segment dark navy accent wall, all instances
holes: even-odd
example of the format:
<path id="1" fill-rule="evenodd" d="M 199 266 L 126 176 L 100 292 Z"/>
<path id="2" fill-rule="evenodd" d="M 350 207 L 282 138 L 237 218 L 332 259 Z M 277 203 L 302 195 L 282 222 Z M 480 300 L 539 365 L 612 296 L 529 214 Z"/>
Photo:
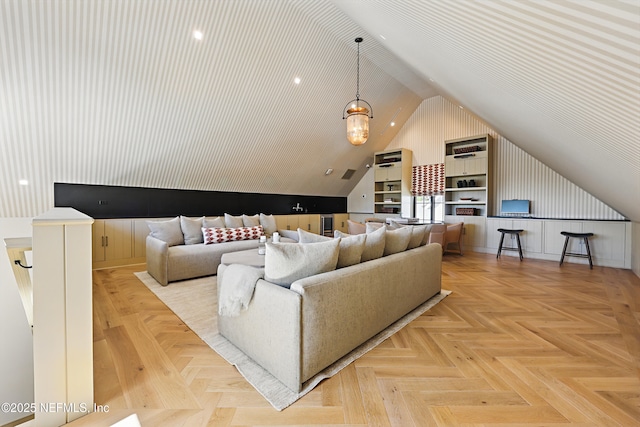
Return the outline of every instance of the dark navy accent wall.
<path id="1" fill-rule="evenodd" d="M 96 219 L 123 218 L 140 218 L 171 217 L 180 215 L 191 216 L 215 216 L 227 213 L 234 215 L 244 214 L 251 215 L 258 213 L 273 214 L 300 214 L 305 213 L 322 214 L 347 212 L 347 197 L 341 197 L 230 192 L 168 189 L 59 183 L 54 183 L 54 207 L 72 207 Z M 298 212 L 293 208 L 299 205 L 303 210 Z"/>

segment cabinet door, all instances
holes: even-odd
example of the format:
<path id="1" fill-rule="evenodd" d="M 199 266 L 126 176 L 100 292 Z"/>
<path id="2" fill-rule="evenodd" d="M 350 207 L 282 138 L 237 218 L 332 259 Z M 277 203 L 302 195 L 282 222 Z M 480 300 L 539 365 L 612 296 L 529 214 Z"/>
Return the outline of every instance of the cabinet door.
<path id="1" fill-rule="evenodd" d="M 350 216 L 346 213 L 343 213 L 339 214 L 334 214 L 334 230 L 338 230 L 344 233 L 348 233 L 348 226 L 347 221 L 349 217 Z"/>
<path id="2" fill-rule="evenodd" d="M 376 182 L 387 181 L 400 181 L 402 178 L 402 169 L 400 164 L 392 163 L 381 165 L 376 165 L 374 173 L 374 179 Z"/>
<path id="3" fill-rule="evenodd" d="M 542 243 L 543 237 L 542 228 L 542 221 L 530 220 L 513 220 L 512 229 L 522 229 L 525 231 L 520 234 L 520 238 L 523 251 L 531 253 L 542 253 Z"/>
<path id="4" fill-rule="evenodd" d="M 445 177 L 455 177 L 459 176 L 464 175 L 465 163 L 463 159 L 457 159 L 452 156 L 447 156 L 445 159 Z"/>
<path id="5" fill-rule="evenodd" d="M 296 231 L 299 226 L 299 215 L 280 215 L 276 217 L 276 224 L 278 230 L 291 230 Z"/>
<path id="6" fill-rule="evenodd" d="M 485 247 L 486 221 L 485 217 L 477 216 L 458 216 L 458 222 L 464 222 L 463 237 L 463 242 L 464 246 L 469 248 L 478 247 Z"/>
<path id="7" fill-rule="evenodd" d="M 106 260 L 110 260 L 132 258 L 133 237 L 132 228 L 132 221 L 128 219 L 124 220 L 105 220 L 105 252 Z"/>
<path id="8" fill-rule="evenodd" d="M 616 223 L 601 221 L 584 221 L 582 232 L 590 232 L 595 233 L 593 237 L 589 238 L 589 245 L 594 261 L 598 260 L 598 265 L 604 265 L 616 267 L 624 267 L 625 261 L 626 227 L 624 223 Z"/>
<path id="9" fill-rule="evenodd" d="M 580 233 L 582 232 L 582 222 L 576 221 L 546 221 L 544 228 L 544 252 L 547 254 L 551 254 L 558 255 L 558 261 L 560 254 L 561 256 L 565 240 L 565 236 L 561 235 L 561 231 L 564 231 Z M 567 252 L 572 252 L 581 253 L 582 247 L 580 239 L 575 239 L 571 238 L 569 241 L 569 245 L 567 248 Z"/>
<path id="10" fill-rule="evenodd" d="M 487 248 L 489 248 L 497 250 L 498 249 L 501 236 L 501 233 L 497 231 L 499 228 L 512 229 L 513 227 L 513 221 L 509 219 L 491 218 L 487 219 L 486 238 L 486 242 Z M 510 241 L 502 243 L 504 245 L 510 245 Z M 505 235 L 505 241 L 508 237 L 508 235 Z"/>
<path id="11" fill-rule="evenodd" d="M 313 215 L 308 215 L 309 219 L 309 225 L 310 227 L 308 231 L 309 231 L 313 233 L 320 234 L 320 215 L 318 214 L 311 214 Z"/>
<path id="12" fill-rule="evenodd" d="M 104 224 L 105 220 L 95 220 L 92 226 L 92 258 L 93 262 L 99 262 L 105 260 L 105 245 Z"/>
<path id="13" fill-rule="evenodd" d="M 146 238 L 150 231 L 148 226 L 145 220 L 134 220 L 133 222 L 134 234 L 133 255 L 135 258 L 146 257 Z"/>

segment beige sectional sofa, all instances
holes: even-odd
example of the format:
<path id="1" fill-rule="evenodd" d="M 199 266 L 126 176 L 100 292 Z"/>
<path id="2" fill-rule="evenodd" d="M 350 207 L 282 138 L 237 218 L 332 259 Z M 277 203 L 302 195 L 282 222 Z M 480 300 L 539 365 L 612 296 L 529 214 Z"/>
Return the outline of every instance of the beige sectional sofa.
<path id="1" fill-rule="evenodd" d="M 296 280 L 288 288 L 263 279 L 258 280 L 249 307 L 237 316 L 218 316 L 219 333 L 293 391 L 299 392 L 306 381 L 441 291 L 441 271 L 442 249 L 438 244 L 428 244 Z M 223 280 L 227 266 L 218 266 L 218 284 Z"/>

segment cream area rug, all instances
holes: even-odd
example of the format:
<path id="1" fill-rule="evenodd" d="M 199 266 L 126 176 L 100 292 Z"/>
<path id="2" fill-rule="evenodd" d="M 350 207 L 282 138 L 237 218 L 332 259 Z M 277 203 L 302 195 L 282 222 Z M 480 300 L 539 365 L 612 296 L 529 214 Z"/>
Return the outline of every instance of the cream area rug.
<path id="1" fill-rule="evenodd" d="M 217 305 L 216 276 L 176 282 L 165 287 L 161 285 L 146 272 L 139 272 L 134 274 L 187 325 L 206 343 L 229 363 L 235 366 L 247 381 L 277 410 L 283 410 L 312 390 L 321 381 L 334 375 L 352 362 L 368 352 L 448 296 L 452 292 L 444 290 L 430 299 L 348 354 L 307 381 L 300 393 L 293 392 L 218 333 L 217 324 Z"/>

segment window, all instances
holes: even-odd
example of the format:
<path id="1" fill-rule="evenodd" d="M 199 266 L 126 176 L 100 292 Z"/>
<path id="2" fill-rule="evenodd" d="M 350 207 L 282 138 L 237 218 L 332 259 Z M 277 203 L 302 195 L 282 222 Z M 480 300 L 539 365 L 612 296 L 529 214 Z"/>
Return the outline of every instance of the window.
<path id="1" fill-rule="evenodd" d="M 414 196 L 414 208 L 415 216 L 422 222 L 428 222 L 432 221 L 439 222 L 444 222 L 444 195 L 434 195 L 430 196 L 424 195 L 426 196 Z"/>

